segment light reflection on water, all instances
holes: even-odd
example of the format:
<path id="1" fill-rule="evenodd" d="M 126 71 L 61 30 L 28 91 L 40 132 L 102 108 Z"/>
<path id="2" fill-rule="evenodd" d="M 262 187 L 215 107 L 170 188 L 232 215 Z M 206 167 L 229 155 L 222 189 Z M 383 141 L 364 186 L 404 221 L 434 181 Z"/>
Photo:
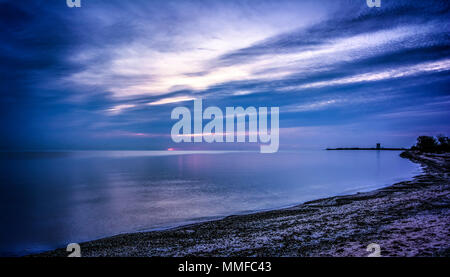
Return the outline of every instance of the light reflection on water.
<path id="1" fill-rule="evenodd" d="M 407 179 L 421 172 L 417 165 L 399 157 L 398 151 L 316 151 L 282 152 L 274 154 L 262 154 L 255 152 L 181 151 L 79 151 L 75 152 L 42 152 L 0 153 L 0 206 L 3 212 L 0 217 L 0 255 L 14 255 L 45 250 L 63 246 L 71 242 L 80 242 L 122 233 L 161 228 L 239 213 L 283 207 L 322 197 L 373 189 Z"/>

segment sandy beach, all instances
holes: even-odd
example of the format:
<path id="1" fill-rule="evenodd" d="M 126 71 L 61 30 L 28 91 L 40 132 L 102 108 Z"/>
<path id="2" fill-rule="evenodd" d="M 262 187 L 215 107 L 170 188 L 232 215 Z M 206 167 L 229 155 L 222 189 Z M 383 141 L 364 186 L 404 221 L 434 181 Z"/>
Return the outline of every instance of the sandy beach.
<path id="1" fill-rule="evenodd" d="M 220 220 L 194 224 L 163 231 L 124 234 L 80 244 L 83 257 L 106 256 L 125 256 L 129 257 L 156 256 L 182 257 L 187 256 L 276 256 L 367 256 L 366 247 L 372 243 L 380 244 L 381 256 L 450 256 L 450 195 L 449 182 L 450 154 L 422 154 L 415 152 L 403 152 L 401 156 L 421 165 L 424 173 L 415 177 L 410 181 L 400 182 L 384 188 L 369 192 L 328 198 L 307 202 L 291 208 L 238 216 L 230 216 Z M 33 256 L 67 256 L 66 249 L 58 249 Z"/>

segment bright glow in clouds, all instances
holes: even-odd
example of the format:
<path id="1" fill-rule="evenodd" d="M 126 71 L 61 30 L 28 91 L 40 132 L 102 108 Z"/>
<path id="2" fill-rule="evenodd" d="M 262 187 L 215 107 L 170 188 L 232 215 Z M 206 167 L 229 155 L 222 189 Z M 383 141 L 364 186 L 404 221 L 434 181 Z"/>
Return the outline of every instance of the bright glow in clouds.
<path id="1" fill-rule="evenodd" d="M 241 30 L 235 30 L 225 29 L 218 33 L 221 37 L 217 37 L 212 33 L 204 36 L 194 35 L 192 41 L 199 47 L 190 47 L 172 52 L 163 52 L 148 48 L 143 43 L 135 43 L 119 49 L 115 50 L 114 58 L 107 67 L 92 68 L 74 75 L 71 79 L 82 84 L 93 85 L 102 85 L 108 87 L 115 97 L 119 97 L 146 94 L 153 95 L 161 95 L 181 89 L 205 90 L 212 86 L 227 82 L 249 80 L 269 80 L 281 78 L 294 74 L 299 74 L 335 63 L 374 55 L 388 47 L 392 48 L 395 43 L 431 29 L 429 27 L 417 26 L 402 27 L 338 39 L 316 47 L 310 50 L 296 52 L 264 54 L 254 59 L 229 66 L 217 66 L 217 60 L 220 56 L 235 50 L 247 47 L 281 30 L 269 29 L 266 33 L 251 25 Z M 114 82 L 112 76 L 123 76 L 121 83 Z"/>
<path id="2" fill-rule="evenodd" d="M 195 100 L 195 98 L 194 97 L 184 96 L 177 96 L 179 97 L 164 98 L 147 104 L 152 106 L 155 105 L 161 105 L 173 103 L 188 101 Z"/>
<path id="3" fill-rule="evenodd" d="M 307 1 L 301 5 L 294 3 L 287 4 L 283 7 L 278 5 L 261 3 L 257 7 L 244 5 L 234 6 L 234 4 L 227 5 L 219 2 L 201 13 L 197 10 L 185 7 L 180 2 L 175 9 L 180 18 L 189 17 L 189 19 L 179 22 L 171 22 L 171 34 L 167 34 L 167 22 L 163 22 L 161 29 L 156 29 L 158 22 L 152 22 L 152 18 L 142 17 L 139 27 L 141 35 L 134 38 L 132 42 L 118 46 L 114 48 L 86 49 L 74 55 L 83 59 L 95 57 L 95 53 L 100 55 L 106 52 L 109 57 L 104 63 L 92 64 L 87 68 L 70 76 L 67 80 L 83 85 L 92 85 L 105 87 L 116 97 L 123 97 L 139 95 L 163 95 L 183 88 L 198 90 L 204 90 L 216 84 L 237 80 L 245 80 L 257 77 L 273 78 L 278 76 L 272 74 L 268 75 L 256 76 L 255 72 L 265 68 L 258 68 L 259 64 L 240 65 L 228 67 L 217 66 L 216 62 L 222 56 L 237 50 L 252 46 L 256 43 L 277 35 L 320 21 L 328 11 L 320 8 L 311 1 Z M 170 46 L 163 49 L 156 47 L 160 39 Z M 104 24 L 113 24 L 109 18 Z"/>
<path id="4" fill-rule="evenodd" d="M 135 107 L 137 105 L 131 104 L 120 104 L 122 105 L 117 105 L 107 110 L 109 113 L 114 114 L 118 114 L 122 112 L 122 111 L 126 109 Z"/>

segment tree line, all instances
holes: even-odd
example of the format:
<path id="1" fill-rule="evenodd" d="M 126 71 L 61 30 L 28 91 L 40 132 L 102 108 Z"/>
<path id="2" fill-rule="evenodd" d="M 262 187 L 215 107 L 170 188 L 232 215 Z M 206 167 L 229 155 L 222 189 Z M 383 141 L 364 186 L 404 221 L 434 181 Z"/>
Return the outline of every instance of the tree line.
<path id="1" fill-rule="evenodd" d="M 449 139 L 447 136 L 441 135 L 439 135 L 435 137 L 433 136 L 419 136 L 417 139 L 416 145 L 410 148 L 412 149 L 410 150 L 414 150 L 422 152 L 426 152 L 439 153 L 450 152 Z"/>

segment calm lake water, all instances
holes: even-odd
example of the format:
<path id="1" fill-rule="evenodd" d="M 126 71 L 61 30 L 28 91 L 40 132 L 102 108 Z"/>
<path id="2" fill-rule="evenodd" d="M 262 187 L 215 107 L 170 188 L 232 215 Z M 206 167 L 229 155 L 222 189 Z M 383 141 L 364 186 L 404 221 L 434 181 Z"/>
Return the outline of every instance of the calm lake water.
<path id="1" fill-rule="evenodd" d="M 122 233 L 171 227 L 187 223 L 211 219 L 228 215 L 284 207 L 319 198 L 370 190 L 408 179 L 420 173 L 419 166 L 399 157 L 399 151 L 317 151 L 282 152 L 271 154 L 264 154 L 249 152 L 184 152 L 152 151 L 98 151 L 19 153 L 0 153 L 0 250 L 0 255 L 21 255 L 65 246 L 71 242 L 81 242 Z"/>

